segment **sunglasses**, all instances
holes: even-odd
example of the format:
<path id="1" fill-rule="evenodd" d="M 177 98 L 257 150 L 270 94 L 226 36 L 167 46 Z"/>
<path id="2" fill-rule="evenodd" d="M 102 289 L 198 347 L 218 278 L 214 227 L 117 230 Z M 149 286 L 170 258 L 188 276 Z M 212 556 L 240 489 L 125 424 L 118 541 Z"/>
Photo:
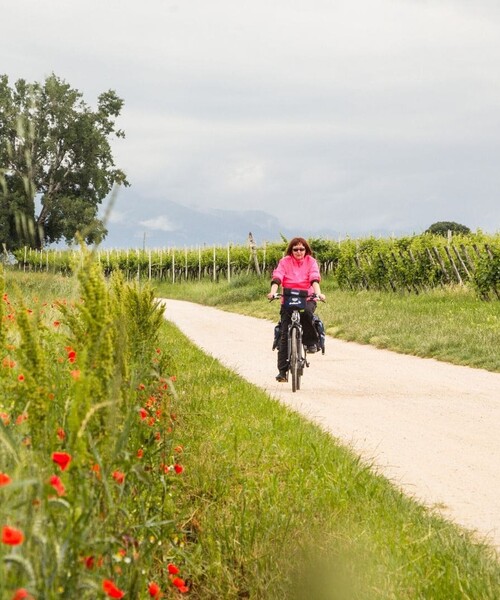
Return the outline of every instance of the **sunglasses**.
<path id="1" fill-rule="evenodd" d="M 301 247 L 296 247 L 298 248 L 293 248 L 291 249 L 295 252 L 305 252 L 305 248 Z"/>

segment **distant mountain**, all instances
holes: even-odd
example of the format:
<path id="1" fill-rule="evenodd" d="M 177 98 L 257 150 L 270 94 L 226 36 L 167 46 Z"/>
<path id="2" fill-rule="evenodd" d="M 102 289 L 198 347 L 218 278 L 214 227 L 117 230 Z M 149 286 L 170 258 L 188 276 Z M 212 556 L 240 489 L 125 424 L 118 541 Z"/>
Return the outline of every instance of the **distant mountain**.
<path id="1" fill-rule="evenodd" d="M 230 243 L 238 245 L 247 243 L 249 232 L 253 234 L 256 243 L 280 241 L 281 234 L 288 238 L 298 235 L 309 237 L 337 237 L 336 232 L 306 230 L 302 227 L 293 231 L 283 227 L 275 216 L 260 210 L 231 210 L 190 208 L 171 201 L 163 201 L 160 210 L 148 210 L 148 214 L 129 216 L 118 220 L 111 218 L 107 225 L 109 234 L 101 246 L 105 248 L 122 248 L 143 247 L 154 248 L 174 246 L 223 245 Z"/>

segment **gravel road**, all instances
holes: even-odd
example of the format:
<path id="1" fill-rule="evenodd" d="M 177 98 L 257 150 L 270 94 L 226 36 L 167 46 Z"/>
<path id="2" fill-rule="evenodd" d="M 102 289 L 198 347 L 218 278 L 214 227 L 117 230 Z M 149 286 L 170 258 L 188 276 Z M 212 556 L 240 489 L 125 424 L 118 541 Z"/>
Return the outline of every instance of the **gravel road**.
<path id="1" fill-rule="evenodd" d="M 327 337 L 326 353 L 311 355 L 310 368 L 305 370 L 300 392 L 292 393 L 290 383 L 276 383 L 276 353 L 272 351 L 273 323 L 187 302 L 167 299 L 165 303 L 165 316 L 198 346 L 249 381 L 318 424 L 373 465 L 376 470 L 422 503 L 438 510 L 447 518 L 475 532 L 480 539 L 500 548 L 500 374 L 395 353 Z"/>

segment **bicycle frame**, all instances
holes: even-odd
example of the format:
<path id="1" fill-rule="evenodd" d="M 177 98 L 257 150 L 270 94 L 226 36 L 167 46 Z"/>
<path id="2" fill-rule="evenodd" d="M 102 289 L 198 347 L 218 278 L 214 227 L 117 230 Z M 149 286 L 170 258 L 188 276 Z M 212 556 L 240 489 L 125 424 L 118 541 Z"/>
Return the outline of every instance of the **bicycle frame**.
<path id="1" fill-rule="evenodd" d="M 303 332 L 299 310 L 295 309 L 291 315 L 291 322 L 288 328 L 288 370 L 292 376 L 292 391 L 294 392 L 300 388 L 300 380 L 303 373 L 304 367 L 309 367 L 309 363 L 306 358 L 307 354 L 304 349 L 302 338 Z"/>

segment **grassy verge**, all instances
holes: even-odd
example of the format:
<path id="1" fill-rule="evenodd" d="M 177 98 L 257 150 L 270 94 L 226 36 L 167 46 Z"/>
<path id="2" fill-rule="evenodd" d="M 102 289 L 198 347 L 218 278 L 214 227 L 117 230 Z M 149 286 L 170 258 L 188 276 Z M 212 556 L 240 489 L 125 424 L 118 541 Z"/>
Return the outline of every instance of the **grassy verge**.
<path id="1" fill-rule="evenodd" d="M 433 358 L 453 363 L 500 372 L 500 301 L 484 302 L 477 299 L 473 292 L 464 287 L 430 291 L 426 294 L 414 295 L 373 292 L 348 292 L 335 289 L 332 283 L 325 279 L 321 288 L 328 296 L 328 302 L 319 306 L 318 311 L 324 322 L 329 335 L 343 339 L 372 345 L 414 355 Z M 278 311 L 277 305 L 268 303 L 264 297 L 269 287 L 269 282 L 250 277 L 236 279 L 231 283 L 223 282 L 216 284 L 210 282 L 170 284 L 162 283 L 156 287 L 159 294 L 217 306 L 224 309 L 276 320 Z"/>
<path id="2" fill-rule="evenodd" d="M 428 512 L 394 488 L 386 479 L 376 476 L 346 449 L 337 445 L 332 438 L 198 350 L 171 324 L 166 324 L 166 334 L 175 363 L 180 417 L 178 434 L 184 447 L 185 478 L 180 510 L 185 515 L 183 530 L 186 538 L 184 571 L 191 573 L 194 582 L 190 596 L 201 599 L 226 598 L 342 600 L 365 599 L 491 599 L 500 597 L 500 568 L 491 549 L 473 543 L 467 534 Z"/>

